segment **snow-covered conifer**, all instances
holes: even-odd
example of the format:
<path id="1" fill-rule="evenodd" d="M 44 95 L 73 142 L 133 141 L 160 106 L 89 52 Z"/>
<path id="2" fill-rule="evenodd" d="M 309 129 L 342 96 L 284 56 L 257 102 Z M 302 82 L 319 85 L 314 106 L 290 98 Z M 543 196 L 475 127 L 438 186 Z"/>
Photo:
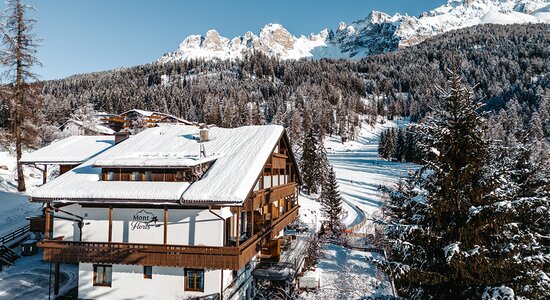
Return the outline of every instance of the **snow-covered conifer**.
<path id="1" fill-rule="evenodd" d="M 341 212 L 342 214 L 342 199 L 339 191 L 335 173 L 333 168 L 331 166 L 327 175 L 326 180 L 323 186 L 321 195 L 320 197 L 321 209 L 324 215 L 327 219 L 327 229 L 331 235 L 336 237 L 340 235 L 342 231 Z"/>

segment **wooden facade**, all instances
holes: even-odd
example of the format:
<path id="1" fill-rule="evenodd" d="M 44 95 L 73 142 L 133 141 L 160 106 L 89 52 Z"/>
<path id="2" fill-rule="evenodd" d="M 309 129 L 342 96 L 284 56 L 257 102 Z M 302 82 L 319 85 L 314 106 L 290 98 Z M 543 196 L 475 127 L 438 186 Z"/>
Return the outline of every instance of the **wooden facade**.
<path id="1" fill-rule="evenodd" d="M 61 164 L 60 166 L 59 164 L 60 171 L 60 175 L 61 175 L 71 170 L 77 166 L 79 165 L 77 164 L 73 164 L 65 165 Z"/>
<path id="2" fill-rule="evenodd" d="M 193 181 L 194 175 L 192 170 L 188 168 L 186 169 L 169 169 L 155 168 L 151 169 L 135 168 L 102 168 L 101 179 L 103 181 L 145 181 L 168 182 L 188 182 Z"/>

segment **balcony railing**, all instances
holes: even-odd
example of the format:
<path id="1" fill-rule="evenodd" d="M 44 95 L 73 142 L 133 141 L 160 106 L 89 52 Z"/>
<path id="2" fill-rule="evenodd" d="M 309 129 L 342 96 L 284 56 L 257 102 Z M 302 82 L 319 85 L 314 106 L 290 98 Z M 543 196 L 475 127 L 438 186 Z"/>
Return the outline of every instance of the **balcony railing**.
<path id="1" fill-rule="evenodd" d="M 262 243 L 267 236 L 271 237 L 298 217 L 298 205 L 274 221 L 271 227 L 263 229 L 238 247 L 187 246 L 176 245 L 94 242 L 87 242 L 52 240 L 46 240 L 38 245 L 44 248 L 44 261 L 56 261 L 68 263 L 95 263 L 162 266 L 237 270 L 241 268 L 260 251 Z"/>
<path id="2" fill-rule="evenodd" d="M 296 183 L 287 183 L 287 184 L 275 186 L 273 187 L 257 191 L 254 192 L 253 200 L 251 203 L 253 207 L 259 207 L 260 205 L 264 205 L 285 197 L 296 194 Z"/>

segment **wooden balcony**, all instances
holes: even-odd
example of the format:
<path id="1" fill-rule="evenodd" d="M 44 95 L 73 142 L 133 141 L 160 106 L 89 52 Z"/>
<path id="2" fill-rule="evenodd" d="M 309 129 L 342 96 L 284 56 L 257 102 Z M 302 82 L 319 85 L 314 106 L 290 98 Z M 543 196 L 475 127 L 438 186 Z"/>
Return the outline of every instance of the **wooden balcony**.
<path id="1" fill-rule="evenodd" d="M 144 244 L 96 242 L 82 242 L 55 240 L 46 240 L 37 246 L 44 248 L 44 261 L 56 261 L 68 263 L 94 263 L 117 264 L 162 266 L 173 267 L 205 268 L 216 269 L 226 269 L 237 270 L 241 268 L 260 251 L 262 244 L 298 217 L 299 206 L 296 206 L 272 222 L 271 226 L 263 229 L 237 247 L 222 247 Z"/>
<path id="2" fill-rule="evenodd" d="M 272 202 L 276 201 L 282 198 L 296 194 L 296 183 L 287 183 L 289 184 L 280 185 L 265 189 L 257 191 L 255 191 L 252 197 L 252 201 L 250 202 L 253 208 L 256 208 L 262 205 L 268 204 Z"/>

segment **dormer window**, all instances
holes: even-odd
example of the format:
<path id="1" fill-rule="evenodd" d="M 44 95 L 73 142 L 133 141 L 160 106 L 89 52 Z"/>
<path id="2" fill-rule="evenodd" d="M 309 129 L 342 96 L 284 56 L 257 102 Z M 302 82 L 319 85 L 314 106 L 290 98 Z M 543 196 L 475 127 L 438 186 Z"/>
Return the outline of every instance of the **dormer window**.
<path id="1" fill-rule="evenodd" d="M 130 181 L 139 182 L 143 181 L 164 182 L 193 182 L 195 178 L 193 175 L 193 170 L 182 168 L 177 169 L 165 168 L 143 168 L 139 169 L 134 167 L 135 168 L 103 168 L 100 180 L 107 181 Z"/>

